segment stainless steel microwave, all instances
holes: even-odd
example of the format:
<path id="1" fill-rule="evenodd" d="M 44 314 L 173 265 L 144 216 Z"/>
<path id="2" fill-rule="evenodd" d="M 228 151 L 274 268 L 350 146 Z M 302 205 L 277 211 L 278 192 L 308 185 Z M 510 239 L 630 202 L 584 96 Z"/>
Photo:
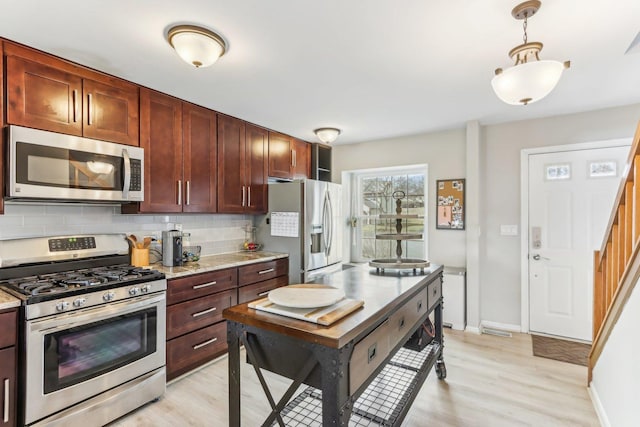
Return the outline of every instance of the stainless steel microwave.
<path id="1" fill-rule="evenodd" d="M 10 199 L 100 202 L 134 202 L 143 201 L 144 187 L 144 152 L 142 148 L 11 125 L 8 129 L 8 177 L 6 197 Z"/>

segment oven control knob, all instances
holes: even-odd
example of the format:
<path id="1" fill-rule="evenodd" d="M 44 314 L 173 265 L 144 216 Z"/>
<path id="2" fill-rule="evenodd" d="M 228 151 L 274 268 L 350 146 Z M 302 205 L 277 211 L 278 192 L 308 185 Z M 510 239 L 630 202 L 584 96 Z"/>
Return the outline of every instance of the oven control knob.
<path id="1" fill-rule="evenodd" d="M 78 298 L 73 301 L 73 306 L 77 308 L 84 306 L 86 303 L 86 298 Z"/>
<path id="2" fill-rule="evenodd" d="M 131 296 L 135 296 L 139 294 L 140 292 L 140 288 L 136 287 L 134 287 L 129 289 L 129 293 Z"/>
<path id="3" fill-rule="evenodd" d="M 61 312 L 67 310 L 69 307 L 69 303 L 65 301 L 60 302 L 56 303 L 56 311 Z"/>
<path id="4" fill-rule="evenodd" d="M 147 293 L 151 291 L 151 285 L 147 285 L 149 284 L 142 286 L 141 288 L 141 292 L 143 293 Z"/>
<path id="5" fill-rule="evenodd" d="M 113 291 L 109 291 L 103 295 L 103 300 L 109 302 L 107 301 L 111 301 L 115 298 L 115 294 Z"/>

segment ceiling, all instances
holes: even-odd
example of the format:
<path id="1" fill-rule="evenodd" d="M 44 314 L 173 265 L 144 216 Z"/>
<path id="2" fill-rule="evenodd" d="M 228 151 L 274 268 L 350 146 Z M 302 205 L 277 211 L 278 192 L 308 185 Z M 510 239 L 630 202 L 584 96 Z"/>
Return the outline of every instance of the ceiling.
<path id="1" fill-rule="evenodd" d="M 343 133 L 334 144 L 351 143 L 463 127 L 469 119 L 489 124 L 640 103 L 640 40 L 639 35 L 640 0 L 615 0 L 615 6 L 600 0 L 546 0 L 528 24 L 529 41 L 544 42 L 541 59 L 571 60 L 571 68 L 565 72 L 558 86 L 547 98 L 527 106 L 504 105 L 493 93 L 490 82 L 495 68 L 511 66 L 508 50 L 522 42 L 522 21 L 515 21 L 510 12 L 519 0 L 121 0 L 98 1 L 84 0 L 12 0 L 4 2 L 0 16 L 0 36 L 22 43 L 239 118 L 313 142 L 315 127 L 330 126 L 341 128 Z M 195 69 L 181 60 L 166 41 L 167 30 L 175 24 L 197 24 L 218 32 L 228 43 L 228 52 L 211 68 Z"/>

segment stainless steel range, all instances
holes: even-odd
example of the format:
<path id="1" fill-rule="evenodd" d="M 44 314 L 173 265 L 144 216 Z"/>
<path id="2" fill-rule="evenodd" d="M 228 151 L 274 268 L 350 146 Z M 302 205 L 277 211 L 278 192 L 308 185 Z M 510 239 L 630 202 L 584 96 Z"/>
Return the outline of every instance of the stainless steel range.
<path id="1" fill-rule="evenodd" d="M 166 278 L 158 271 L 129 266 L 128 245 L 124 235 L 84 235 L 47 238 L 34 238 L 0 241 L 0 287 L 22 300 L 21 345 L 21 422 L 30 426 L 101 426 L 162 395 L 165 389 L 165 370 Z"/>

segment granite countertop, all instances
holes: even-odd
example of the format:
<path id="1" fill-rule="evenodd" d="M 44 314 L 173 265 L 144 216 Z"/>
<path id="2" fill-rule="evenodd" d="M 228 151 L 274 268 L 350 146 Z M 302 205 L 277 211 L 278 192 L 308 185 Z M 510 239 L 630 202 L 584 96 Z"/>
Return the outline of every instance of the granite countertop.
<path id="1" fill-rule="evenodd" d="M 21 302 L 19 299 L 7 293 L 2 290 L 0 290 L 0 310 L 3 310 L 20 306 Z"/>
<path id="2" fill-rule="evenodd" d="M 207 272 L 261 262 L 287 257 L 287 253 L 281 253 L 261 251 L 245 252 L 230 253 L 206 256 L 201 257 L 199 261 L 186 263 L 182 266 L 170 267 L 163 266 L 161 262 L 152 264 L 148 267 L 164 273 L 167 279 L 171 279 L 184 276 Z"/>

